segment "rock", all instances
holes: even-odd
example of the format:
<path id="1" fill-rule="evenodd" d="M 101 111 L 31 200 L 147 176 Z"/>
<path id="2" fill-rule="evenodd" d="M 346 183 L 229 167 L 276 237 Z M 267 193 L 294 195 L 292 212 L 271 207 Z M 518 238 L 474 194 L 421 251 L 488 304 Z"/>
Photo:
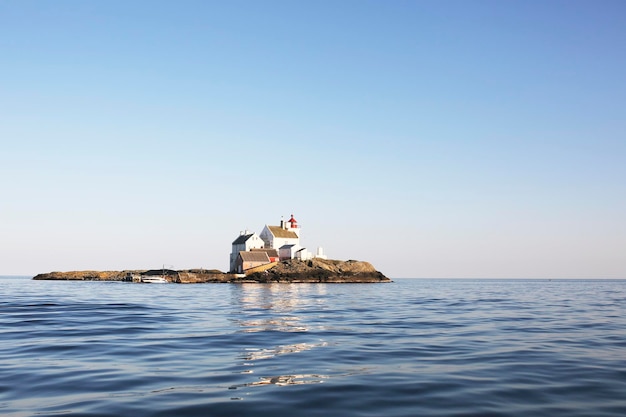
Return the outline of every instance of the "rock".
<path id="1" fill-rule="evenodd" d="M 54 272 L 39 274 L 32 279 L 37 280 L 82 280 L 105 281 L 123 281 L 128 272 L 135 273 L 140 273 L 144 271 L 70 271 L 68 272 Z"/>
<path id="2" fill-rule="evenodd" d="M 222 272 L 214 270 L 210 271 L 179 271 L 177 278 L 172 282 L 185 284 L 198 283 L 224 283 L 229 282 L 236 276 L 233 274 L 226 274 Z"/>
<path id="3" fill-rule="evenodd" d="M 371 264 L 367 262 L 351 260 L 348 261 L 328 260 L 316 258 L 308 261 L 302 261 L 293 259 L 278 263 L 275 267 L 262 273 L 257 273 L 249 275 L 244 279 L 262 282 L 312 282 L 345 283 L 378 282 L 390 282 L 391 280 L 375 269 Z"/>
<path id="4" fill-rule="evenodd" d="M 308 261 L 290 260 L 280 262 L 268 270 L 247 275 L 228 274 L 217 270 L 194 269 L 178 271 L 170 270 L 136 270 L 114 271 L 84 271 L 54 272 L 39 274 L 32 279 L 37 280 L 79 280 L 102 281 L 127 281 L 129 277 L 144 275 L 164 275 L 169 282 L 186 284 L 191 283 L 227 283 L 256 282 L 263 283 L 280 282 L 303 283 L 357 283 L 390 282 L 391 280 L 378 271 L 368 262 L 349 260 L 350 261 L 328 260 L 316 258 Z"/>

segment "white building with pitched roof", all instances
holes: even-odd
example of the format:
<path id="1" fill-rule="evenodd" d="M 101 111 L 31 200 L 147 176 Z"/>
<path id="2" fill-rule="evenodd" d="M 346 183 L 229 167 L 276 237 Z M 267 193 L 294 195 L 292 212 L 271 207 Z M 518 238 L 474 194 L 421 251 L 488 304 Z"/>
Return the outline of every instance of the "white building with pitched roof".
<path id="1" fill-rule="evenodd" d="M 264 243 L 266 247 L 275 249 L 279 249 L 285 245 L 295 245 L 299 246 L 300 242 L 299 236 L 295 232 L 284 229 L 279 226 L 272 226 L 266 225 L 260 235 L 260 237 Z"/>
<path id="2" fill-rule="evenodd" d="M 245 232 L 241 232 L 239 236 L 232 242 L 232 250 L 230 256 L 230 271 L 236 271 L 237 267 L 237 258 L 240 252 L 247 252 L 253 249 L 263 248 L 264 244 L 263 240 L 255 233 L 251 233 L 246 230 Z"/>

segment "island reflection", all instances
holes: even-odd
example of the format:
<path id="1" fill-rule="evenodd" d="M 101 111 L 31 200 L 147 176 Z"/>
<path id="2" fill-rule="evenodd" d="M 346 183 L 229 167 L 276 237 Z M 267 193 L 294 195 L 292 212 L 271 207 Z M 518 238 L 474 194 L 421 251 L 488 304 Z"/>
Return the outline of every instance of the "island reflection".
<path id="1" fill-rule="evenodd" d="M 324 284 L 301 285 L 279 284 L 259 284 L 247 283 L 233 286 L 232 293 L 233 316 L 231 320 L 240 327 L 240 333 L 251 335 L 242 340 L 246 346 L 241 348 L 236 358 L 239 370 L 235 373 L 246 375 L 259 372 L 270 374 L 261 375 L 254 379 L 231 385 L 229 389 L 270 385 L 279 386 L 318 383 L 329 376 L 315 373 L 306 373 L 298 369 L 291 369 L 286 374 L 271 374 L 271 368 L 276 372 L 274 361 L 283 356 L 309 351 L 316 348 L 327 346 L 327 342 L 321 340 L 309 341 L 310 336 L 305 336 L 306 341 L 302 340 L 287 343 L 295 338 L 302 339 L 297 333 L 307 334 L 311 329 L 302 317 L 311 317 L 311 311 L 323 312 L 327 309 L 326 300 L 326 288 Z"/>
<path id="2" fill-rule="evenodd" d="M 233 286 L 233 304 L 237 314 L 242 316 L 231 319 L 236 323 L 247 333 L 268 331 L 291 332 L 306 332 L 310 329 L 302 320 L 301 315 L 297 314 L 301 310 L 306 309 L 310 315 L 310 309 L 317 309 L 321 312 L 327 309 L 325 298 L 326 292 L 326 285 L 322 284 L 300 285 L 282 284 L 278 283 L 272 284 L 257 284 L 248 283 Z"/>

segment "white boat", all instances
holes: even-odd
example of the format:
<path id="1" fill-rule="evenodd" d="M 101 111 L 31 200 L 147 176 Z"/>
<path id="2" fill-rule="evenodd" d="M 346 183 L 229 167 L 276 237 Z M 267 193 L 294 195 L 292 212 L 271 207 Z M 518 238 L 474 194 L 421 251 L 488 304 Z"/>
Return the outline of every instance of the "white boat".
<path id="1" fill-rule="evenodd" d="M 160 276 L 142 276 L 141 278 L 141 282 L 144 283 L 168 283 L 168 282 L 164 277 Z"/>

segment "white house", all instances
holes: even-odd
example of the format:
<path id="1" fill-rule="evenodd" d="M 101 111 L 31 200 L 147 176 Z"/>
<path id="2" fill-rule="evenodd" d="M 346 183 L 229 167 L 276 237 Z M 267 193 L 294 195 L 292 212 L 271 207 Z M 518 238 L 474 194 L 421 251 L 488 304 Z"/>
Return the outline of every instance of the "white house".
<path id="1" fill-rule="evenodd" d="M 245 232 L 241 232 L 239 236 L 232 242 L 232 250 L 230 256 L 230 271 L 234 273 L 237 269 L 237 257 L 241 251 L 247 252 L 253 249 L 263 248 L 264 244 L 263 240 L 255 233 L 251 233 L 246 230 Z"/>
<path id="2" fill-rule="evenodd" d="M 260 235 L 260 237 L 263 241 L 266 248 L 280 249 L 283 245 L 293 245 L 300 246 L 299 237 L 300 229 L 295 219 L 292 214 L 290 220 L 285 223 L 282 219 L 280 226 L 272 226 L 266 225 Z"/>

